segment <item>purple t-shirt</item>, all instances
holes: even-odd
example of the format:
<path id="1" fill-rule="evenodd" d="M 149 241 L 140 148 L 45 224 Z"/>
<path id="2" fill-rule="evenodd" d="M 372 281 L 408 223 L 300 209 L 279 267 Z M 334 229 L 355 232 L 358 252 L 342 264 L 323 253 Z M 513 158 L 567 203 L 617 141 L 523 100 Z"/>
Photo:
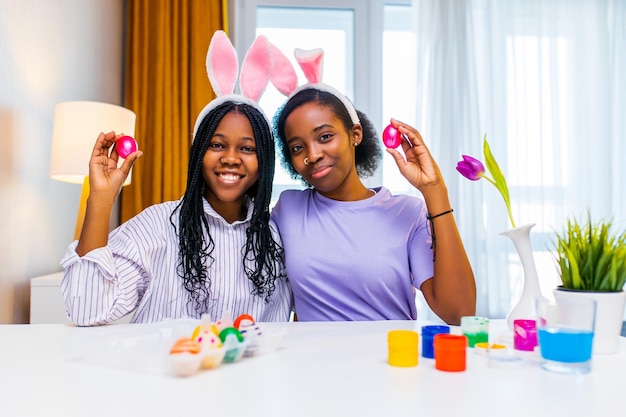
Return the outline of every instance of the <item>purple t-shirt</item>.
<path id="1" fill-rule="evenodd" d="M 298 320 L 304 321 L 416 319 L 415 288 L 419 288 L 423 282 L 433 276 L 433 254 L 430 248 L 431 242 L 427 227 L 426 206 L 421 199 L 405 195 L 392 195 L 386 188 L 380 188 L 375 195 L 365 200 L 346 202 L 329 199 L 311 189 L 283 191 L 272 213 L 272 218 L 278 226 L 285 250 L 287 272 L 293 291 Z"/>

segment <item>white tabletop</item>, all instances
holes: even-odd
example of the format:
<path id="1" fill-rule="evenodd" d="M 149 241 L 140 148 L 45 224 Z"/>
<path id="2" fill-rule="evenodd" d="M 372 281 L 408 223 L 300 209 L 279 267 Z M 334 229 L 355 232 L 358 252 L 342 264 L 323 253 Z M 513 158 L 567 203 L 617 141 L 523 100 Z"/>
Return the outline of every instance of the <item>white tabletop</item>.
<path id="1" fill-rule="evenodd" d="M 626 338 L 621 338 L 621 350 L 617 355 L 594 355 L 591 374 L 577 376 L 556 374 L 540 369 L 533 354 L 524 355 L 524 365 L 516 369 L 497 369 L 488 366 L 487 358 L 468 348 L 466 372 L 449 373 L 436 370 L 432 359 L 419 358 L 418 367 L 398 368 L 387 365 L 387 331 L 394 329 L 420 329 L 424 323 L 407 321 L 380 322 L 286 323 L 262 324 L 266 329 L 275 331 L 286 327 L 287 333 L 277 351 L 200 372 L 188 378 L 174 377 L 156 366 L 146 370 L 156 358 L 161 359 L 164 346 L 174 334 L 155 330 L 154 325 L 113 325 L 94 328 L 78 328 L 68 325 L 0 325 L 0 416 L 116 416 L 351 416 L 447 416 L 455 413 L 459 416 L 565 416 L 626 415 Z M 503 321 L 492 321 L 490 339 L 504 338 L 508 335 Z M 94 352 L 99 359 L 89 360 L 86 351 Z M 136 358 L 138 348 L 146 353 Z M 460 330 L 453 326 L 452 334 Z"/>

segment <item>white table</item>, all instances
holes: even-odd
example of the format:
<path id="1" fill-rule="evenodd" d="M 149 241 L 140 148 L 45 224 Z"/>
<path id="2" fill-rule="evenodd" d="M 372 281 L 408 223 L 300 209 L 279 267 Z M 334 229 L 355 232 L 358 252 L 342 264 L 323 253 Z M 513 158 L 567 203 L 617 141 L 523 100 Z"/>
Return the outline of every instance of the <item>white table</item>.
<path id="1" fill-rule="evenodd" d="M 413 368 L 395 368 L 387 364 L 386 331 L 393 329 L 420 329 L 423 323 L 407 321 L 304 323 L 261 324 L 273 331 L 286 327 L 287 332 L 278 351 L 228 364 L 184 378 L 135 370 L 119 370 L 114 363 L 96 365 L 70 358 L 76 351 L 114 346 L 125 350 L 124 339 L 154 331 L 149 325 L 118 324 L 94 328 L 81 328 L 58 324 L 0 326 L 0 416 L 91 416 L 295 416 L 449 416 L 589 416 L 626 415 L 626 339 L 621 337 L 621 351 L 616 355 L 594 356 L 592 373 L 580 376 L 555 374 L 540 369 L 532 356 L 526 356 L 524 366 L 516 369 L 496 369 L 488 366 L 486 357 L 478 355 L 468 348 L 467 371 L 459 373 L 446 373 L 435 369 L 433 360 L 420 357 L 418 366 Z M 504 321 L 492 321 L 490 339 L 507 335 Z M 146 353 L 146 358 L 154 357 L 162 347 L 156 342 L 154 351 Z"/>

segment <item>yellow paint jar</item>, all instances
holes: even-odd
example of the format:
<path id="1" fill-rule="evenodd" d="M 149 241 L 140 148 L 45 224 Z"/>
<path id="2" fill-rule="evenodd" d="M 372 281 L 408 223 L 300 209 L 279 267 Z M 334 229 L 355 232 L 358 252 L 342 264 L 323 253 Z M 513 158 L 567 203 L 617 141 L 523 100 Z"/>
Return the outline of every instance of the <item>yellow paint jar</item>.
<path id="1" fill-rule="evenodd" d="M 400 367 L 412 367 L 418 365 L 418 334 L 416 331 L 406 330 L 393 330 L 388 332 L 388 361 L 389 365 Z"/>

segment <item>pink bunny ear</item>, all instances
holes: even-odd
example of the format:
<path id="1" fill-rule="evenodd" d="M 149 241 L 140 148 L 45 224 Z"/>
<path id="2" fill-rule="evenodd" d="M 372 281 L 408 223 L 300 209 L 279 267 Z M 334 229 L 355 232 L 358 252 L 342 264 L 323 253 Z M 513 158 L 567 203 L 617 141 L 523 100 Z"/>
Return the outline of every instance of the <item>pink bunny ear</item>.
<path id="1" fill-rule="evenodd" d="M 272 68 L 269 43 L 265 36 L 259 35 L 250 47 L 243 60 L 239 83 L 242 94 L 256 103 L 264 91 L 270 79 Z"/>
<path id="2" fill-rule="evenodd" d="M 237 78 L 239 67 L 237 53 L 231 42 L 224 31 L 218 30 L 214 34 L 211 40 L 206 60 L 207 74 L 214 91 L 218 97 L 228 95 L 233 93 Z"/>
<path id="3" fill-rule="evenodd" d="M 318 48 L 310 50 L 304 50 L 297 48 L 294 51 L 294 55 L 306 78 L 311 84 L 317 84 L 322 82 L 323 52 L 322 48 Z"/>
<path id="4" fill-rule="evenodd" d="M 291 63 L 285 55 L 274 45 L 271 42 L 269 43 L 272 60 L 272 69 L 271 82 L 283 95 L 288 96 L 297 88 L 297 75 Z"/>

